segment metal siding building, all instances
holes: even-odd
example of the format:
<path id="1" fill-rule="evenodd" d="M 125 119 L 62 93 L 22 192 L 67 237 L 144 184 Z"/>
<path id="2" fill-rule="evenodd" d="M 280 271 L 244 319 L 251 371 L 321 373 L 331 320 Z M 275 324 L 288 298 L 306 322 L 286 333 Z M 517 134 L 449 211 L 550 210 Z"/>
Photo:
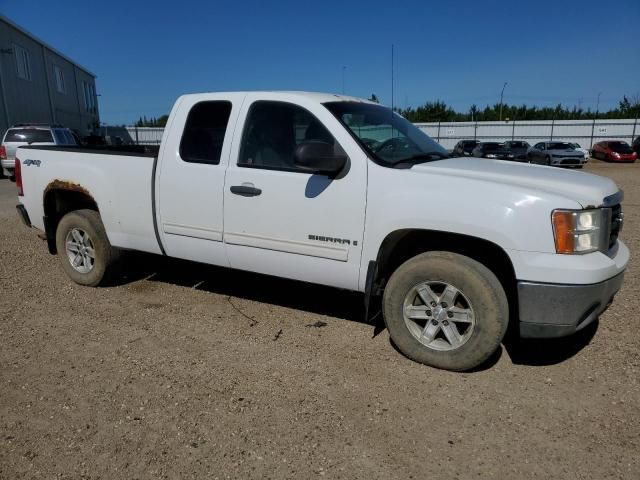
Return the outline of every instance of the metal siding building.
<path id="1" fill-rule="evenodd" d="M 0 135 L 4 135 L 7 128 L 16 123 L 57 123 L 78 131 L 82 134 L 87 134 L 99 125 L 98 107 L 95 86 L 95 75 L 20 27 L 4 16 L 0 15 Z"/>

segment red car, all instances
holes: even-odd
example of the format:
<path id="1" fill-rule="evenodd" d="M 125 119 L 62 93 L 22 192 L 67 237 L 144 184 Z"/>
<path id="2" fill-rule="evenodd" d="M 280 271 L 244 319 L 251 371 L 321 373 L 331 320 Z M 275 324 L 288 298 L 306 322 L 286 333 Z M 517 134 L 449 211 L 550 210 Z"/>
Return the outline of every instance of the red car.
<path id="1" fill-rule="evenodd" d="M 633 151 L 629 145 L 623 141 L 602 141 L 593 145 L 591 153 L 592 157 L 607 161 L 618 162 L 634 162 L 638 157 L 637 153 Z"/>

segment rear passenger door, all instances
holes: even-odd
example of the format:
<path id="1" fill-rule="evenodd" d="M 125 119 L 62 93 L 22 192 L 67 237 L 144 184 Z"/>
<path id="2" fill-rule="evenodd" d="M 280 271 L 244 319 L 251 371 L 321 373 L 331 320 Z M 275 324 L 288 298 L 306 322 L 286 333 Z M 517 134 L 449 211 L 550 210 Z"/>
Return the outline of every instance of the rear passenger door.
<path id="1" fill-rule="evenodd" d="M 170 119 L 165 131 L 156 174 L 158 230 L 166 253 L 170 256 L 226 266 L 228 263 L 223 242 L 223 187 L 236 120 L 244 98 L 245 94 L 226 94 L 222 96 L 213 94 L 182 97 L 174 109 L 176 113 Z"/>

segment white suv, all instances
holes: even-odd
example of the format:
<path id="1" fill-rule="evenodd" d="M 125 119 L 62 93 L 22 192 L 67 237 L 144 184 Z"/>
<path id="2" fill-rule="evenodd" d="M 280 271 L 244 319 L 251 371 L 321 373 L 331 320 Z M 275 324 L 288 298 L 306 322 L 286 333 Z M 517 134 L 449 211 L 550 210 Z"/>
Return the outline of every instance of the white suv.
<path id="1" fill-rule="evenodd" d="M 15 157 L 16 149 L 21 146 L 33 144 L 44 145 L 78 145 L 70 129 L 64 127 L 60 125 L 38 124 L 19 124 L 13 126 L 6 131 L 0 146 L 0 161 L 4 175 L 8 177 L 13 177 L 15 165 Z"/>

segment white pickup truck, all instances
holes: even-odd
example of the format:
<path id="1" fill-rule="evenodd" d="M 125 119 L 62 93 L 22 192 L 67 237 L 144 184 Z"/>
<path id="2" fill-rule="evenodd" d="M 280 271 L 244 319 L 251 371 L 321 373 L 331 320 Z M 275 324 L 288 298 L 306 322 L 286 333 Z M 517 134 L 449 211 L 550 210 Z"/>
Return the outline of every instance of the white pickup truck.
<path id="1" fill-rule="evenodd" d="M 25 223 L 44 232 L 51 253 L 57 253 L 67 274 L 78 284 L 96 286 L 111 272 L 119 249 L 137 250 L 363 292 L 368 314 L 379 298 L 386 326 L 397 347 L 411 359 L 444 369 L 463 370 L 478 366 L 499 347 L 510 321 L 523 337 L 554 337 L 572 334 L 597 319 L 621 286 L 630 251 L 618 238 L 623 222 L 622 193 L 611 180 L 590 174 L 511 162 L 473 158 L 451 158 L 443 148 L 391 109 L 361 99 L 329 94 L 291 92 L 237 92 L 180 96 L 170 115 L 158 154 L 61 147 L 20 147 L 15 163 L 19 198 L 18 212 Z"/>

